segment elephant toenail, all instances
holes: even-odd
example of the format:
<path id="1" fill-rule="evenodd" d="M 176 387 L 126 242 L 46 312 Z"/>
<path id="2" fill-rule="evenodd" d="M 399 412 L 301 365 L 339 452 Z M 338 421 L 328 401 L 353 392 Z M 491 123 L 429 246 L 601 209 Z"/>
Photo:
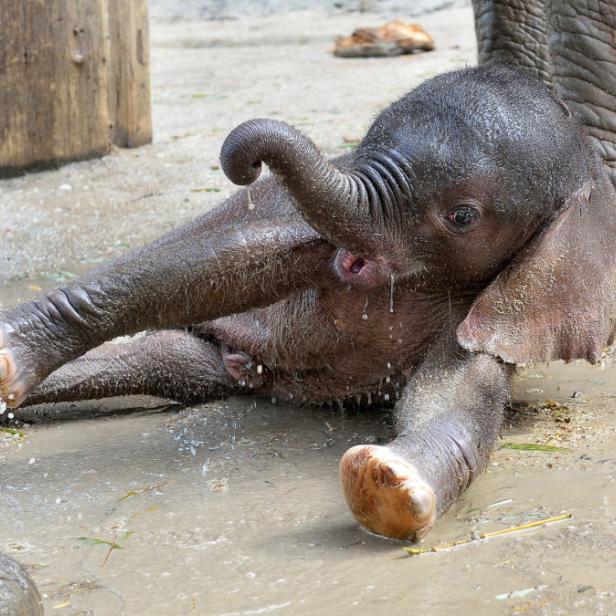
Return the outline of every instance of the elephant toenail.
<path id="1" fill-rule="evenodd" d="M 412 500 L 417 516 L 429 516 L 432 514 L 435 505 L 433 492 L 429 489 L 418 487 L 413 491 Z"/>
<path id="2" fill-rule="evenodd" d="M 9 361 L 7 357 L 5 356 L 0 356 L 0 382 L 4 381 L 7 379 L 9 370 Z"/>

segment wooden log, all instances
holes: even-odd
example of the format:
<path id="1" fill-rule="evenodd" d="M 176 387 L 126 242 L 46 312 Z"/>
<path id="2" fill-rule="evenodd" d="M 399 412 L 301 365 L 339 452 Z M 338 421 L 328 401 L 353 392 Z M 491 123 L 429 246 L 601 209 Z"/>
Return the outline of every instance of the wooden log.
<path id="1" fill-rule="evenodd" d="M 105 154 L 110 148 L 107 51 L 108 31 L 107 0 L 30 0 L 26 1 L 0 0 L 0 178 L 27 168 L 55 165 L 64 161 L 83 159 Z"/>
<path id="2" fill-rule="evenodd" d="M 152 142 L 152 131 L 149 62 L 149 35 L 148 4 L 147 0 L 109 0 L 110 61 L 109 98 L 109 109 L 112 128 L 112 142 L 121 147 L 136 147 Z"/>

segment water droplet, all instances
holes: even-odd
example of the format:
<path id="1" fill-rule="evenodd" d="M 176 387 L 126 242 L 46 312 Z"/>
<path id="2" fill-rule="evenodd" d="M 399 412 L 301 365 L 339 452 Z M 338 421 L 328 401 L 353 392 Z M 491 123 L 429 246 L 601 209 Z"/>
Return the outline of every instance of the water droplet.
<path id="1" fill-rule="evenodd" d="M 363 320 L 367 320 L 368 318 L 367 311 L 369 300 L 368 296 L 366 296 L 362 311 L 362 318 Z"/>
<path id="2" fill-rule="evenodd" d="M 256 368 L 256 371 L 258 375 L 261 375 L 263 372 L 263 366 L 262 364 L 258 364 Z"/>
<path id="3" fill-rule="evenodd" d="M 9 420 L 10 420 L 14 419 L 15 415 L 13 414 L 15 413 L 9 412 L 7 416 Z"/>
<path id="4" fill-rule="evenodd" d="M 389 393 L 385 393 L 383 396 L 383 397 L 385 401 L 389 401 L 390 397 Z"/>
<path id="5" fill-rule="evenodd" d="M 387 365 L 386 366 L 388 370 L 391 370 L 392 366 L 391 362 L 387 362 Z"/>
<path id="6" fill-rule="evenodd" d="M 385 383 L 390 383 L 391 381 L 391 377 L 388 375 L 385 379 Z"/>

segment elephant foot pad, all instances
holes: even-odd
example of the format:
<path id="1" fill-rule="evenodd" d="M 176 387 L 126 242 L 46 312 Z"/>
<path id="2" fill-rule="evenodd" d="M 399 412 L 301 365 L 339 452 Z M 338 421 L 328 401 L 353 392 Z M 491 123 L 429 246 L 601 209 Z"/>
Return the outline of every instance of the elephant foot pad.
<path id="1" fill-rule="evenodd" d="M 344 455 L 340 464 L 340 479 L 346 501 L 357 520 L 371 532 L 392 538 L 418 540 L 424 537 L 432 528 L 436 519 L 436 498 L 433 490 L 419 475 L 415 467 L 385 446 L 358 445 L 348 450 Z"/>
<path id="2" fill-rule="evenodd" d="M 0 331 L 0 411 L 4 411 L 5 407 L 13 408 L 19 406 L 24 399 L 28 389 L 28 383 L 25 377 L 25 370 L 20 368 L 16 360 L 14 351 L 9 347 L 11 346 L 2 331 Z"/>

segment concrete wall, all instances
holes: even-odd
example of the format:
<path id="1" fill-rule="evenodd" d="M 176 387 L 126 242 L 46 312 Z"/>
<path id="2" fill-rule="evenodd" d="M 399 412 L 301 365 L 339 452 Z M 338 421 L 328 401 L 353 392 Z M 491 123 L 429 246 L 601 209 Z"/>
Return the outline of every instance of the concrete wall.
<path id="1" fill-rule="evenodd" d="M 150 14 L 154 20 L 180 20 L 236 18 L 245 15 L 255 16 L 276 13 L 310 9 L 319 9 L 329 11 L 371 11 L 400 16 L 411 17 L 449 6 L 462 6 L 470 4 L 470 0 L 150 0 Z"/>

